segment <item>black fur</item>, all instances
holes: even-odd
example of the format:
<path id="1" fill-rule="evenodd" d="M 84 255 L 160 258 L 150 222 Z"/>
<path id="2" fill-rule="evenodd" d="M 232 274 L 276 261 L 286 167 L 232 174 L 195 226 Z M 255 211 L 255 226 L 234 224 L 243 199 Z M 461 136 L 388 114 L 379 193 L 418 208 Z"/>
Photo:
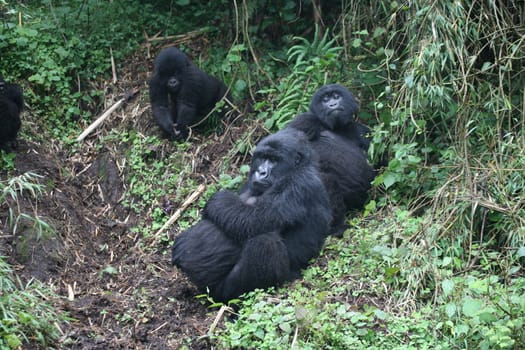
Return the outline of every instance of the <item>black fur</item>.
<path id="1" fill-rule="evenodd" d="M 339 236 L 347 228 L 344 223 L 347 212 L 353 209 L 361 209 L 367 200 L 371 182 L 375 176 L 375 172 L 368 162 L 366 152 L 371 141 L 365 135 L 369 132 L 367 127 L 353 121 L 354 115 L 358 113 L 359 109 L 358 103 L 353 96 L 345 87 L 335 84 L 322 86 L 313 96 L 309 112 L 300 115 L 290 122 L 287 127 L 302 131 L 307 135 L 312 147 L 318 155 L 321 178 L 330 197 L 333 218 L 331 233 Z"/>
<path id="2" fill-rule="evenodd" d="M 21 126 L 20 114 L 23 109 L 23 94 L 19 85 L 5 82 L 2 76 L 0 76 L 0 148 L 6 151 L 10 151 L 12 146 L 16 139 L 19 130 Z"/>
<path id="3" fill-rule="evenodd" d="M 188 128 L 205 117 L 226 94 L 227 88 L 224 83 L 202 71 L 190 61 L 186 54 L 173 46 L 162 50 L 155 60 L 153 74 L 149 83 L 150 100 L 154 118 L 167 137 L 173 140 L 185 139 L 188 135 Z"/>
<path id="4" fill-rule="evenodd" d="M 293 130 L 286 130 L 267 137 L 260 142 L 254 152 L 249 179 L 239 194 L 229 191 L 219 191 L 212 196 L 205 207 L 202 220 L 190 229 L 183 232 L 176 238 L 173 249 L 172 262 L 177 266 L 203 291 L 207 286 L 214 300 L 227 301 L 253 289 L 280 285 L 284 282 L 299 277 L 301 269 L 305 268 L 310 260 L 318 255 L 329 229 L 330 213 L 329 201 L 307 142 L 303 134 Z"/>

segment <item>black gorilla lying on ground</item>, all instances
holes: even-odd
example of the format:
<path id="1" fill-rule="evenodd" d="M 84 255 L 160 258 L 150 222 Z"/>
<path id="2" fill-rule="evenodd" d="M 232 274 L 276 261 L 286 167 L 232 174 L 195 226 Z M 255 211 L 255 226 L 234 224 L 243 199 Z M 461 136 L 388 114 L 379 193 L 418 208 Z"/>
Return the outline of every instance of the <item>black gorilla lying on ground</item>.
<path id="1" fill-rule="evenodd" d="M 333 219 L 331 226 L 331 233 L 339 237 L 347 227 L 344 223 L 347 212 L 353 209 L 362 209 L 368 197 L 368 191 L 375 176 L 375 171 L 369 164 L 367 160 L 367 152 L 370 142 L 367 138 L 368 127 L 353 121 L 353 117 L 359 110 L 359 106 L 353 95 L 343 86 L 336 84 L 322 86 L 313 96 L 309 112 L 299 115 L 288 124 L 287 128 L 297 129 L 304 132 L 309 140 L 312 147 L 318 155 L 321 178 L 330 197 Z"/>
<path id="2" fill-rule="evenodd" d="M 249 179 L 238 194 L 227 190 L 216 192 L 205 206 L 202 220 L 176 238 L 173 248 L 172 263 L 179 267 L 201 291 L 208 287 L 211 296 L 217 301 L 227 301 L 253 289 L 280 285 L 284 282 L 298 278 L 310 260 L 318 255 L 329 230 L 330 212 L 328 197 L 321 181 L 307 141 L 302 133 L 292 130 L 285 130 L 269 136 L 262 140 L 254 150 Z"/>
<path id="3" fill-rule="evenodd" d="M 18 85 L 5 82 L 2 76 L 0 76 L 0 149 L 7 151 L 11 150 L 12 143 L 16 140 L 17 134 L 21 125 L 20 114 L 23 109 L 23 95 L 22 91 Z"/>
<path id="4" fill-rule="evenodd" d="M 202 71 L 190 61 L 186 54 L 173 46 L 162 50 L 156 58 L 154 64 L 154 70 L 149 85 L 150 100 L 154 117 L 160 127 L 167 136 L 173 140 L 185 139 L 188 135 L 188 128 L 208 114 L 227 93 L 227 88 L 224 83 Z"/>

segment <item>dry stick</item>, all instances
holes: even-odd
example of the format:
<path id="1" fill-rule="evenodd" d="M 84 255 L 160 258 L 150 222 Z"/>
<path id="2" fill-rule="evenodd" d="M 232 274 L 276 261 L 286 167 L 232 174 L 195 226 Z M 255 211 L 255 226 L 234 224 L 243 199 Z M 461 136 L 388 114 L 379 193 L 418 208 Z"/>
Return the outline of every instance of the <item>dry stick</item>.
<path id="1" fill-rule="evenodd" d="M 118 101 L 107 110 L 96 120 L 85 129 L 77 138 L 77 142 L 81 141 L 90 133 L 97 127 L 113 112 L 119 107 L 126 101 L 126 98 L 122 98 Z"/>
<path id="2" fill-rule="evenodd" d="M 295 349 L 298 336 L 298 326 L 295 327 L 294 335 L 291 346 L 290 345 L 290 349 Z"/>
<path id="3" fill-rule="evenodd" d="M 116 84 L 118 80 L 117 78 L 116 67 L 114 58 L 111 46 L 110 48 L 110 55 L 112 71 L 113 79 L 113 84 Z"/>
<path id="4" fill-rule="evenodd" d="M 154 238 L 156 238 L 165 230 L 176 222 L 181 215 L 183 211 L 201 195 L 204 191 L 206 187 L 204 184 L 201 184 L 185 201 L 176 211 L 164 225 L 155 233 Z M 152 241 L 155 242 L 155 240 Z"/>
<path id="5" fill-rule="evenodd" d="M 209 329 L 208 334 L 209 336 L 213 335 L 214 332 L 218 324 L 226 311 L 232 312 L 232 308 L 228 306 L 224 305 L 222 305 L 212 324 Z"/>
<path id="6" fill-rule="evenodd" d="M 188 40 L 201 34 L 205 33 L 208 29 L 207 27 L 201 29 L 192 31 L 182 34 L 175 35 L 169 36 L 159 37 L 160 32 L 156 34 L 152 37 L 147 37 L 147 33 L 146 35 L 148 43 L 149 42 L 162 41 L 166 41 L 170 40 L 177 39 L 176 41 L 183 41 Z"/>
<path id="7" fill-rule="evenodd" d="M 138 90 L 134 90 L 125 93 L 124 97 L 118 101 L 107 110 L 96 120 L 85 129 L 77 138 L 77 142 L 81 141 L 90 133 L 97 127 L 112 113 L 125 102 L 131 100 L 138 92 Z"/>

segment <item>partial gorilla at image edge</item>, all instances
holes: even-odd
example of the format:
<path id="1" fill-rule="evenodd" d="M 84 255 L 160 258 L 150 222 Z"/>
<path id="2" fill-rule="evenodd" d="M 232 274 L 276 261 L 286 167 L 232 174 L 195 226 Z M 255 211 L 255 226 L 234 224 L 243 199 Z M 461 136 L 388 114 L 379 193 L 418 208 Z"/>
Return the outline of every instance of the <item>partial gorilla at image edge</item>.
<path id="1" fill-rule="evenodd" d="M 21 126 L 20 112 L 22 112 L 24 103 L 22 90 L 19 85 L 5 82 L 2 76 L 0 76 L 0 149 L 6 151 L 10 151 L 16 140 L 18 132 Z"/>
<path id="2" fill-rule="evenodd" d="M 312 158 L 312 152 L 303 134 L 293 130 L 286 130 L 266 137 L 257 146 L 254 152 L 248 180 L 238 194 L 228 190 L 219 191 L 210 198 L 204 209 L 201 221 L 175 238 L 172 254 L 172 263 L 182 270 L 201 291 L 208 290 L 215 301 L 227 301 L 254 289 L 281 285 L 285 282 L 300 277 L 302 269 L 306 267 L 311 259 L 318 256 L 329 230 L 330 212 L 328 196 L 320 179 L 316 164 Z"/>
<path id="3" fill-rule="evenodd" d="M 182 140 L 188 137 L 189 127 L 203 119 L 227 93 L 227 87 L 223 82 L 199 69 L 196 65 L 192 63 L 185 53 L 174 47 L 170 47 L 162 50 L 155 59 L 153 73 L 149 83 L 150 102 L 155 120 L 166 136 L 172 140 Z"/>

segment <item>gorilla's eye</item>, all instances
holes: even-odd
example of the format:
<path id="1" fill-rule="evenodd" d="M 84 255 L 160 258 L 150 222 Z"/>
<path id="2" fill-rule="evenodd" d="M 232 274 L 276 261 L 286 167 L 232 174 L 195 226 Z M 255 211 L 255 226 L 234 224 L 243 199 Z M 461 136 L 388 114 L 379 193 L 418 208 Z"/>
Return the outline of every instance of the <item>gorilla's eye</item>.
<path id="1" fill-rule="evenodd" d="M 267 159 L 268 160 L 273 163 L 277 163 L 280 162 L 280 158 L 279 157 L 275 155 L 270 155 L 272 156 L 268 156 Z"/>

